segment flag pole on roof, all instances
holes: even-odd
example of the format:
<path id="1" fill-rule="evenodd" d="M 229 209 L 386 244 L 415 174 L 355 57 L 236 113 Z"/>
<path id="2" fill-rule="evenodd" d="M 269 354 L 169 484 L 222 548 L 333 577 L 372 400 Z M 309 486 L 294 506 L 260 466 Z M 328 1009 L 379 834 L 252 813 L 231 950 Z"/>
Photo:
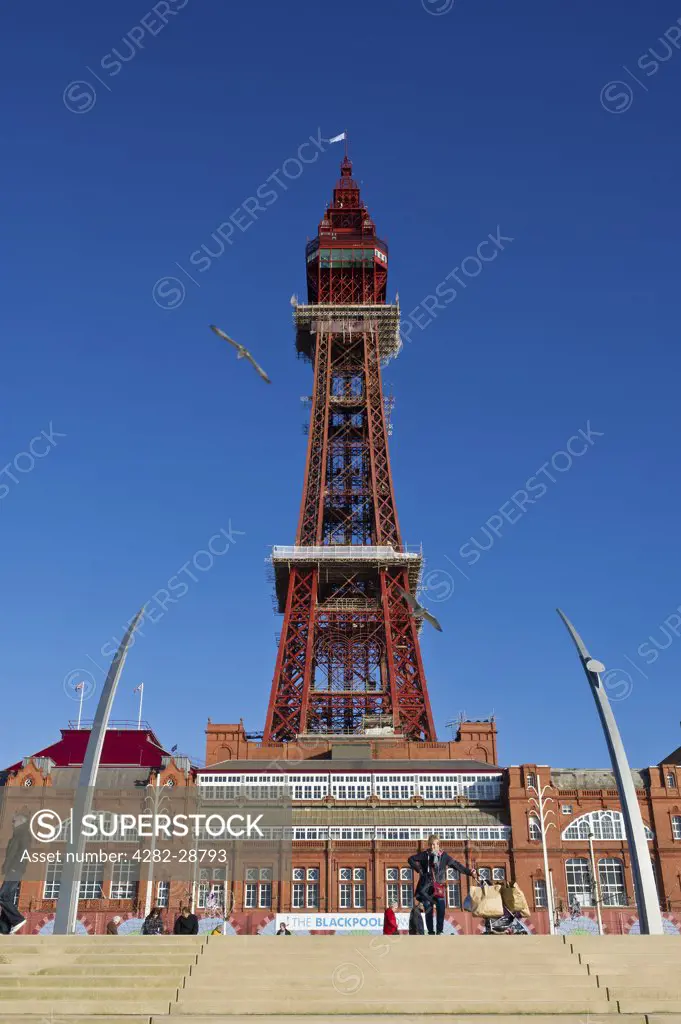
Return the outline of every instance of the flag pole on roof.
<path id="1" fill-rule="evenodd" d="M 138 725 L 138 730 L 142 729 L 141 728 L 142 714 L 143 694 L 144 688 L 144 683 L 140 683 L 134 690 L 133 693 L 139 693 Z"/>

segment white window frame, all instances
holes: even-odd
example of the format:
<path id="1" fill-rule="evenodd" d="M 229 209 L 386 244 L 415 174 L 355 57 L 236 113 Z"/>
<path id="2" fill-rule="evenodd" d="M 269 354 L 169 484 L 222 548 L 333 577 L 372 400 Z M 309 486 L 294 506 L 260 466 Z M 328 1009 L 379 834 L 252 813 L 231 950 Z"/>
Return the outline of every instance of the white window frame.
<path id="1" fill-rule="evenodd" d="M 606 907 L 624 907 L 628 905 L 625 870 L 622 860 L 616 857 L 610 858 L 600 858 L 598 862 L 599 885 L 602 905 Z"/>
<path id="2" fill-rule="evenodd" d="M 571 821 L 562 832 L 561 838 L 566 841 L 586 841 L 591 833 L 597 842 L 622 842 L 626 840 L 626 834 L 623 815 L 618 809 L 598 809 L 579 816 Z M 654 840 L 654 834 L 650 828 L 644 824 L 645 838 L 649 841 Z"/>
<path id="3" fill-rule="evenodd" d="M 589 860 L 584 857 L 576 857 L 565 860 L 565 873 L 567 889 L 568 905 L 575 901 L 581 906 L 590 907 L 594 906 L 593 880 Z"/>
<path id="4" fill-rule="evenodd" d="M 110 885 L 110 899 L 115 900 L 134 900 L 137 895 L 139 880 L 139 866 L 137 862 L 129 861 L 122 861 L 112 864 L 112 875 Z"/>
<path id="5" fill-rule="evenodd" d="M 533 885 L 533 891 L 534 905 L 535 909 L 548 909 L 548 897 L 546 881 L 543 879 L 535 879 Z"/>
<path id="6" fill-rule="evenodd" d="M 672 836 L 674 840 L 681 840 L 681 815 L 673 815 L 671 818 Z"/>

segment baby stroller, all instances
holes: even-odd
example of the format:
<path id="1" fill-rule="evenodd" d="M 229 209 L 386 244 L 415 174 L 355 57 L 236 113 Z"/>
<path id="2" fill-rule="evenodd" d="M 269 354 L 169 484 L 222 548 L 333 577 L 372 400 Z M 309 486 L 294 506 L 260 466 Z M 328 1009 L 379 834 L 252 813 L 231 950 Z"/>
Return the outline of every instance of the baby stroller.
<path id="1" fill-rule="evenodd" d="M 519 911 L 513 911 L 503 905 L 504 914 L 496 918 L 487 918 L 485 921 L 485 934 L 527 935 L 531 934 L 529 930 L 523 921 Z M 486 884 L 484 880 L 481 880 L 482 887 Z"/>

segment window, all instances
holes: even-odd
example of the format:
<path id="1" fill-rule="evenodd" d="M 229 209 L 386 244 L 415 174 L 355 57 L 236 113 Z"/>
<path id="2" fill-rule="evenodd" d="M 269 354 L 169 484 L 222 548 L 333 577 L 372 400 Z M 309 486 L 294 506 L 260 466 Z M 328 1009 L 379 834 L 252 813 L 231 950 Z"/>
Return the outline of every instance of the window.
<path id="1" fill-rule="evenodd" d="M 138 862 L 126 862 L 114 863 L 112 872 L 111 889 L 111 899 L 126 899 L 130 900 L 135 899 L 137 894 L 139 873 L 138 872 Z"/>
<path id="2" fill-rule="evenodd" d="M 604 858 L 599 861 L 598 868 L 602 902 L 604 906 L 627 906 L 627 900 L 623 864 L 618 858 Z"/>
<path id="3" fill-rule="evenodd" d="M 413 886 L 411 882 L 402 882 L 400 885 L 400 905 L 405 908 L 411 908 L 413 905 Z"/>
<path id="4" fill-rule="evenodd" d="M 330 782 L 331 795 L 338 799 L 345 800 L 363 800 L 368 798 L 371 794 L 371 778 L 368 774 L 355 776 L 349 775 L 331 775 Z"/>
<path id="5" fill-rule="evenodd" d="M 345 867 L 339 869 L 339 906 L 343 909 L 353 908 L 362 910 L 366 905 L 366 869 L 361 867 L 352 868 Z M 397 899 L 396 894 L 393 898 Z"/>
<path id="6" fill-rule="evenodd" d="M 540 820 L 534 815 L 530 815 L 529 820 L 529 837 L 531 841 L 542 841 Z"/>
<path id="7" fill-rule="evenodd" d="M 157 885 L 156 906 L 160 908 L 167 908 L 169 904 L 170 885 L 170 881 L 159 881 Z"/>
<path id="8" fill-rule="evenodd" d="M 568 900 L 569 905 L 576 901 L 580 906 L 593 906 L 593 886 L 589 864 L 586 858 L 573 858 L 566 861 L 566 873 Z"/>
<path id="9" fill-rule="evenodd" d="M 492 877 L 492 873 L 490 867 L 478 867 L 477 870 L 479 878 L 484 880 L 491 883 Z"/>
<path id="10" fill-rule="evenodd" d="M 453 868 L 447 868 L 446 875 L 446 887 L 447 907 L 461 910 L 461 889 L 459 872 Z"/>
<path id="11" fill-rule="evenodd" d="M 532 772 L 526 772 L 526 788 L 531 789 L 536 789 L 537 785 L 536 774 Z"/>
<path id="12" fill-rule="evenodd" d="M 547 908 L 548 906 L 546 882 L 542 879 L 535 879 L 534 884 L 534 904 L 536 909 Z"/>
<path id="13" fill-rule="evenodd" d="M 626 838 L 623 817 L 620 811 L 614 810 L 598 810 L 582 815 L 571 822 L 563 831 L 562 838 L 568 840 L 588 840 L 590 832 L 596 840 L 622 840 Z M 644 825 L 647 840 L 652 840 L 654 835 L 650 828 Z"/>
<path id="14" fill-rule="evenodd" d="M 561 813 L 564 815 L 569 815 L 573 813 L 573 806 L 570 804 L 563 804 L 561 807 Z"/>
<path id="15" fill-rule="evenodd" d="M 398 881 L 400 874 L 399 869 L 395 867 L 391 868 L 386 868 L 386 880 L 390 882 Z"/>
<path id="16" fill-rule="evenodd" d="M 80 884 L 79 899 L 101 899 L 103 895 L 102 887 L 103 885 L 103 866 L 92 863 L 85 863 L 83 867 Z"/>
<path id="17" fill-rule="evenodd" d="M 504 867 L 494 867 L 492 874 L 492 880 L 495 882 L 503 882 L 506 878 L 506 872 Z"/>
<path id="18" fill-rule="evenodd" d="M 245 871 L 246 883 L 244 887 L 244 909 L 270 909 L 272 901 L 272 887 L 271 880 L 274 874 L 271 867 L 247 867 Z"/>
<path id="19" fill-rule="evenodd" d="M 300 909 L 307 908 L 314 909 L 319 907 L 319 882 L 320 872 L 318 867 L 295 867 L 292 873 L 293 880 L 291 901 L 292 909 Z"/>
<path id="20" fill-rule="evenodd" d="M 675 773 L 669 772 L 666 777 L 667 784 L 668 788 L 676 788 L 677 785 Z"/>
<path id="21" fill-rule="evenodd" d="M 671 818 L 672 828 L 672 833 L 673 839 L 677 840 L 681 840 L 681 816 L 674 816 Z"/>
<path id="22" fill-rule="evenodd" d="M 57 864 L 49 864 L 47 868 L 43 894 L 43 899 L 57 899 L 59 895 L 59 891 L 61 878 L 61 865 Z"/>
<path id="23" fill-rule="evenodd" d="M 394 902 L 399 903 L 399 887 L 397 883 L 391 882 L 386 883 L 386 907 L 391 905 Z"/>

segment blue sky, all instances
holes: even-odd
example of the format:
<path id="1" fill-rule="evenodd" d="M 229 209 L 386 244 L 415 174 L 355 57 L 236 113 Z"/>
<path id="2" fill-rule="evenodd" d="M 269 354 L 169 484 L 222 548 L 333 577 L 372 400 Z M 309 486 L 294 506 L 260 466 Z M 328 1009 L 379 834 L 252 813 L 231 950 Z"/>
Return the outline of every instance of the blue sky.
<path id="1" fill-rule="evenodd" d="M 133 613 L 190 562 L 187 590 L 146 628 L 131 651 L 115 707 L 115 718 L 135 717 L 137 682 L 145 681 L 145 714 L 165 744 L 202 756 L 206 719 L 264 724 L 281 619 L 273 615 L 265 562 L 270 544 L 293 543 L 305 457 L 303 396 L 311 392 L 311 368 L 295 358 L 289 295 L 304 292 L 304 244 L 315 232 L 337 176 L 342 146 L 330 146 L 293 181 L 280 170 L 308 138 L 349 129 L 355 172 L 380 234 L 390 243 L 389 296 L 421 322 L 384 376 L 396 399 L 391 453 L 404 541 L 424 546 L 429 597 L 445 633 L 423 630 L 423 654 L 439 733 L 455 715 L 498 716 L 500 761 L 601 766 L 608 762 L 591 697 L 555 608 L 559 604 L 576 622 L 592 652 L 615 670 L 608 682 L 632 764 L 653 764 L 679 744 L 681 642 L 664 620 L 681 632 L 678 533 L 678 383 L 679 91 L 678 4 L 486 0 L 369 0 L 221 5 L 189 0 L 153 5 L 133 0 L 104 5 L 14 5 L 4 31 L 3 282 L 3 360 L 0 498 L 3 595 L 0 637 L 4 764 L 49 743 L 78 709 L 67 684 L 87 671 L 99 691 L 110 645 Z M 189 257 L 275 173 L 276 199 L 236 233 L 207 270 L 196 272 Z M 267 388 L 207 330 L 215 321 L 252 348 L 275 382 Z M 462 279 L 455 298 L 426 325 L 421 303 L 452 270 Z M 194 554 L 231 523 L 233 543 L 205 572 L 190 567 Z M 169 275 L 184 281 L 184 299 L 163 309 L 151 292 Z M 483 240 L 499 232 L 512 240 L 479 270 L 471 260 Z M 512 499 L 533 476 L 546 487 L 522 513 Z M 592 434 L 584 455 L 556 456 L 581 429 Z M 472 538 L 488 549 L 471 565 Z"/>

